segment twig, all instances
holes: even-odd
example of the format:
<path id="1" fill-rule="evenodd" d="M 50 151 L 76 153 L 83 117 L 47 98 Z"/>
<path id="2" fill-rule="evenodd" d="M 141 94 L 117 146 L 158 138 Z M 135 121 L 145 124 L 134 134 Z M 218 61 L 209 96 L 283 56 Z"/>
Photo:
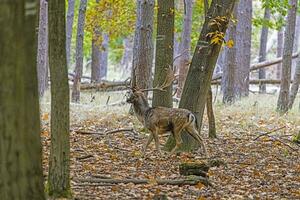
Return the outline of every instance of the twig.
<path id="1" fill-rule="evenodd" d="M 254 139 L 252 140 L 254 141 L 260 138 L 260 137 L 268 135 L 282 129 L 286 128 L 286 126 L 282 126 L 282 127 L 277 128 L 269 131 L 258 136 Z"/>
<path id="2" fill-rule="evenodd" d="M 75 132 L 80 134 L 89 135 L 93 134 L 102 135 L 105 133 L 101 132 L 91 131 L 77 130 L 72 130 Z"/>
<path id="3" fill-rule="evenodd" d="M 76 160 L 79 160 L 77 161 L 82 160 L 94 157 L 93 155 L 84 155 L 86 156 L 77 157 Z"/>
<path id="4" fill-rule="evenodd" d="M 202 177 L 198 176 L 193 176 L 193 178 L 179 179 L 158 179 L 151 181 L 153 180 L 145 179 L 107 179 L 87 178 L 74 178 L 74 181 L 79 182 L 99 183 L 119 184 L 122 183 L 126 184 L 130 183 L 139 184 L 151 184 L 151 182 L 153 182 L 159 185 L 196 185 L 199 183 L 201 183 L 206 186 L 210 186 L 212 185 L 207 178 Z"/>
<path id="5" fill-rule="evenodd" d="M 298 150 L 292 147 L 288 144 L 278 138 L 277 138 L 273 136 L 268 135 L 268 137 L 273 138 L 271 139 L 275 140 L 288 147 L 294 151 Z"/>
<path id="6" fill-rule="evenodd" d="M 137 132 L 132 128 L 120 128 L 122 129 L 118 129 L 107 131 L 104 133 L 106 135 L 115 133 L 120 132 L 127 132 L 125 131 L 129 132 L 134 133 L 132 134 L 137 135 Z"/>
<path id="7" fill-rule="evenodd" d="M 173 64 L 176 60 L 177 59 L 182 56 L 182 55 L 188 51 L 188 49 L 185 49 L 185 50 L 180 53 L 180 54 L 173 58 Z"/>

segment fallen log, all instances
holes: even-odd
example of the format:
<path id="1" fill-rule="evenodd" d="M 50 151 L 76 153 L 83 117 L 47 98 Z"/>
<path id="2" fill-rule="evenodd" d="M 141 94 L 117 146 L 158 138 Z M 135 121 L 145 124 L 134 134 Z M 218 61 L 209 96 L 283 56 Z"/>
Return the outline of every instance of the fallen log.
<path id="1" fill-rule="evenodd" d="M 149 184 L 154 183 L 160 185 L 180 185 L 178 186 L 187 185 L 196 185 L 200 183 L 206 186 L 212 186 L 212 185 L 207 178 L 202 177 L 198 176 L 193 176 L 183 179 L 157 179 L 153 180 L 147 179 L 109 179 L 89 178 L 74 178 L 73 180 L 76 182 L 80 182 L 97 183 L 104 184 L 102 183 L 115 184 L 122 184 L 120 183 L 126 184 L 130 183 L 139 184 Z"/>
<path id="2" fill-rule="evenodd" d="M 275 79 L 253 79 L 255 80 L 251 80 L 250 79 L 249 84 L 254 84 L 256 85 L 259 84 L 257 85 L 262 84 L 280 84 L 281 82 L 281 80 Z M 221 80 L 214 80 L 210 83 L 213 85 L 219 85 L 221 84 Z"/>
<path id="3" fill-rule="evenodd" d="M 205 177 L 208 177 L 208 175 L 207 173 L 209 169 L 209 166 L 205 163 L 181 163 L 179 166 L 179 171 L 180 175 L 188 176 L 189 175 L 193 175 Z"/>
<path id="4" fill-rule="evenodd" d="M 130 85 L 130 83 L 125 81 L 122 81 L 118 82 L 105 82 L 97 83 L 81 84 L 80 89 L 83 90 L 89 90 L 93 89 L 102 90 L 109 90 L 107 89 L 113 90 L 111 89 L 119 90 L 123 90 L 128 89 L 128 88 Z"/>
<path id="5" fill-rule="evenodd" d="M 259 69 L 271 66 L 277 64 L 281 63 L 283 59 L 282 57 L 269 61 L 266 61 L 258 63 L 252 64 L 250 67 L 250 71 L 254 71 Z M 212 79 L 212 81 L 214 81 L 222 78 L 222 73 L 217 73 L 219 74 L 214 75 Z M 293 59 L 298 57 L 299 55 L 299 53 L 295 53 L 297 54 L 293 54 L 292 57 Z"/>

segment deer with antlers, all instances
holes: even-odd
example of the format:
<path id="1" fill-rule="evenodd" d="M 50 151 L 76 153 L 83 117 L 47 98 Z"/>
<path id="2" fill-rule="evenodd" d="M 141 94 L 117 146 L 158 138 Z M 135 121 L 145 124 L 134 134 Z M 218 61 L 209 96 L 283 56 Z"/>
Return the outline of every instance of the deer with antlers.
<path id="1" fill-rule="evenodd" d="M 181 135 L 184 130 L 196 140 L 202 147 L 204 153 L 206 156 L 206 149 L 204 143 L 197 130 L 196 125 L 196 118 L 194 114 L 190 111 L 186 109 L 175 108 L 157 107 L 150 107 L 146 98 L 144 94 L 145 91 L 150 91 L 157 90 L 164 91 L 165 88 L 172 84 L 175 77 L 172 71 L 169 71 L 166 79 L 161 86 L 149 89 L 137 89 L 136 87 L 132 87 L 128 93 L 126 101 L 132 104 L 135 113 L 138 119 L 151 133 L 143 149 L 143 155 L 145 155 L 146 150 L 148 146 L 154 138 L 156 148 L 160 154 L 161 153 L 159 141 L 158 136 L 167 132 L 171 132 L 175 138 L 176 144 L 174 148 L 169 152 L 172 154 L 179 148 L 183 141 L 182 140 Z"/>

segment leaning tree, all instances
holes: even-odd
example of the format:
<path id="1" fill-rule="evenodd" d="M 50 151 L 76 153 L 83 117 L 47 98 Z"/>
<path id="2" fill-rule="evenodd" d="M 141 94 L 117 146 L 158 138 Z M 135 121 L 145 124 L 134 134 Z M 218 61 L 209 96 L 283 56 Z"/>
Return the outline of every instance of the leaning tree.
<path id="1" fill-rule="evenodd" d="M 183 90 L 181 100 L 179 104 L 179 108 L 185 108 L 191 110 L 197 118 L 199 131 L 201 127 L 204 110 L 212 76 L 222 44 L 227 27 L 230 20 L 235 2 L 235 0 L 212 0 L 210 7 L 208 10 L 197 44 L 188 73 L 186 81 Z M 180 150 L 184 150 L 188 151 L 193 149 L 198 146 L 197 142 L 191 137 L 186 134 L 183 134 L 183 144 Z M 165 147 L 169 150 L 174 146 L 174 138 L 170 137 Z"/>

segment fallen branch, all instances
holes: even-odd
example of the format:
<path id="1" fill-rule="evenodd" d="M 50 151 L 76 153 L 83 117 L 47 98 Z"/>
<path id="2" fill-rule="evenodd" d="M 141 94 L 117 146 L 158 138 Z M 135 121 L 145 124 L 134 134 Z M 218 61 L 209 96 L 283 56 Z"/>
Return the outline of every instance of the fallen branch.
<path id="1" fill-rule="evenodd" d="M 124 129 L 120 128 L 122 129 L 118 129 L 107 131 L 104 133 L 106 135 L 115 133 L 120 132 L 130 132 L 134 134 L 135 135 L 139 134 L 132 128 L 122 128 Z"/>
<path id="2" fill-rule="evenodd" d="M 94 157 L 93 155 L 84 155 L 86 156 L 77 157 L 76 160 L 79 160 L 77 161 L 82 160 Z"/>
<path id="3" fill-rule="evenodd" d="M 107 81 L 99 83 L 95 83 L 81 84 L 80 89 L 83 90 L 89 90 L 94 89 L 101 90 L 116 89 L 120 90 L 124 89 L 128 89 L 128 88 L 130 85 L 129 81 L 125 80 L 126 81 L 111 82 Z"/>
<path id="4" fill-rule="evenodd" d="M 79 130 L 73 130 L 74 132 L 85 135 L 90 135 L 95 134 L 100 135 L 104 135 L 104 133 L 102 132 L 91 131 Z"/>
<path id="5" fill-rule="evenodd" d="M 250 67 L 250 71 L 254 71 L 259 69 L 271 66 L 277 64 L 281 63 L 283 58 L 281 57 L 270 61 L 266 61 L 258 63 L 252 64 Z M 214 81 L 222 78 L 222 73 L 221 73 L 214 75 L 212 79 Z M 299 53 L 297 53 L 292 55 L 292 58 L 297 58 L 299 55 Z"/>
<path id="6" fill-rule="evenodd" d="M 257 85 L 262 84 L 280 84 L 281 82 L 281 80 L 273 79 L 256 79 L 252 80 L 249 80 L 249 84 L 259 84 Z M 214 80 L 210 83 L 213 85 L 219 85 L 221 84 L 221 80 Z M 292 84 L 292 81 L 291 82 Z"/>
<path id="7" fill-rule="evenodd" d="M 196 185 L 199 183 L 201 183 L 206 186 L 212 186 L 212 185 L 207 178 L 192 176 L 194 177 L 183 179 L 158 179 L 154 180 L 146 179 L 107 179 L 87 178 L 74 178 L 74 181 L 79 182 L 99 183 L 118 184 L 122 184 L 120 183 L 126 184 L 130 183 L 139 184 L 148 184 L 155 183 L 159 185 L 180 185 L 178 186 L 187 185 Z"/>
<path id="8" fill-rule="evenodd" d="M 263 136 L 266 136 L 270 134 L 280 130 L 286 128 L 286 126 L 282 126 L 282 127 L 277 128 L 269 131 L 260 135 L 253 139 L 254 142 L 256 140 Z"/>

